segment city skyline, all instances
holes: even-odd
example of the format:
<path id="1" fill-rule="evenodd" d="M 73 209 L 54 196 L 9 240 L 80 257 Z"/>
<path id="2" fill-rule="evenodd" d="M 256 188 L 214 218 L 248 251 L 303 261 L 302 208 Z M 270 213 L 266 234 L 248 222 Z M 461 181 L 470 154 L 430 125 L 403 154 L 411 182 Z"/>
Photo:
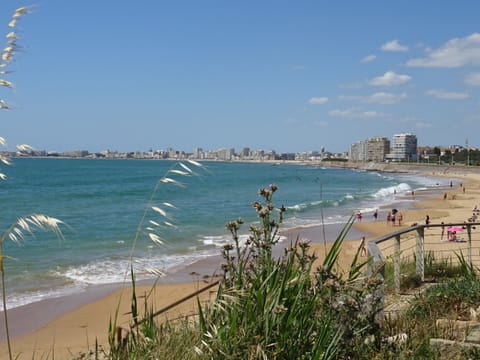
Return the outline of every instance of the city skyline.
<path id="1" fill-rule="evenodd" d="M 75 1 L 46 0 L 31 9 L 19 24 L 21 49 L 11 66 L 8 78 L 15 86 L 15 92 L 1 87 L 0 97 L 12 104 L 12 110 L 1 111 L 2 127 L 0 134 L 10 146 L 27 143 L 37 149 L 50 149 L 60 152 L 73 149 L 136 151 L 162 146 L 190 150 L 199 147 L 214 149 L 226 147 L 274 150 L 283 153 L 325 150 L 344 153 L 352 143 L 369 137 L 390 136 L 396 133 L 415 133 L 421 146 L 465 145 L 478 146 L 478 140 L 470 135 L 480 131 L 480 32 L 477 19 L 480 3 L 464 0 L 453 3 L 428 1 L 421 2 L 341 1 L 264 2 L 249 1 L 238 3 L 181 1 L 177 2 Z M 0 18 L 4 35 L 8 32 L 7 24 L 14 10 L 26 3 L 15 0 L 2 7 Z"/>

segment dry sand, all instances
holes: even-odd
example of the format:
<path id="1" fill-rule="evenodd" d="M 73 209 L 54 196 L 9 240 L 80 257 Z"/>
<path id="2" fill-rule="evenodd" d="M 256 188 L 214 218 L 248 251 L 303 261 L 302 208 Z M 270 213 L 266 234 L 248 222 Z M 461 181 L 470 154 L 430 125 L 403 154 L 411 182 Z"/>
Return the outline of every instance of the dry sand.
<path id="1" fill-rule="evenodd" d="M 131 318 L 129 314 L 130 310 L 131 289 L 126 287 L 107 294 L 96 291 L 86 303 L 76 303 L 75 297 L 63 298 L 42 304 L 34 304 L 11 314 L 10 323 L 20 322 L 23 332 L 28 331 L 26 335 L 15 335 L 12 344 L 14 354 L 20 359 L 46 358 L 68 359 L 81 352 L 94 349 L 96 339 L 101 344 L 107 344 L 109 322 L 115 315 L 118 307 L 118 324 L 126 326 Z M 440 193 L 415 194 L 418 201 L 414 209 L 400 209 L 403 215 L 403 227 L 424 221 L 426 215 L 429 215 L 432 223 L 446 223 L 463 222 L 471 216 L 473 207 L 480 204 L 480 175 L 449 172 L 448 176 L 453 182 L 453 186 Z M 374 218 L 369 214 L 365 214 L 363 222 L 355 222 L 353 230 L 355 240 L 346 241 L 341 252 L 339 267 L 343 272 L 347 270 L 360 244 L 361 235 L 368 241 L 399 229 L 386 222 L 385 217 L 387 209 L 379 209 L 379 217 L 377 221 L 366 221 Z M 153 291 L 151 298 L 156 311 L 205 286 L 205 280 L 199 274 L 196 281 L 157 285 L 152 291 L 152 285 L 142 285 L 137 288 L 137 295 L 142 296 Z M 317 240 L 324 238 L 320 228 L 311 229 L 301 229 L 289 235 L 290 241 L 299 238 L 312 241 L 312 249 L 321 260 L 332 243 L 323 244 Z M 197 300 L 193 299 L 162 316 L 172 318 L 189 314 L 195 310 Z M 3 341 L 0 345 L 0 359 L 7 358 L 7 345 Z M 212 297 L 212 293 L 208 291 L 201 296 L 204 301 Z M 37 319 L 43 313 L 50 313 L 42 319 Z M 42 327 L 32 332 L 38 324 L 39 320 Z M 443 192 L 447 193 L 447 200 L 443 199 Z M 456 246 L 446 243 L 441 246 Z M 58 309 L 58 315 L 52 309 Z M 51 319 L 53 313 L 55 318 Z"/>

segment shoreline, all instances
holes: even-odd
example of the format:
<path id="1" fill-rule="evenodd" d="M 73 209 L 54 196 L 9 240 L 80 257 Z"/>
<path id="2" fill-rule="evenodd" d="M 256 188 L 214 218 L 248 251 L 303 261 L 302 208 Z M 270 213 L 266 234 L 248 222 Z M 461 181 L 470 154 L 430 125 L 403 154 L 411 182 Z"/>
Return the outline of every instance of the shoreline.
<path id="1" fill-rule="evenodd" d="M 100 344 L 106 344 L 109 318 L 114 314 L 116 307 L 122 298 L 121 308 L 126 310 L 121 313 L 121 322 L 128 322 L 128 308 L 130 300 L 130 283 L 90 286 L 83 293 L 45 300 L 9 310 L 10 329 L 13 340 L 13 349 L 16 355 L 20 353 L 30 358 L 35 354 L 46 354 L 55 349 L 55 356 L 68 353 L 72 354 L 85 350 L 94 343 L 91 338 L 98 338 Z M 155 288 L 155 304 L 157 308 L 171 303 L 203 286 L 218 271 L 221 259 L 219 255 L 207 258 L 178 269 L 172 276 L 159 279 Z M 466 220 L 465 214 L 471 211 L 471 204 L 480 200 L 480 195 L 471 199 L 469 195 L 462 199 L 460 193 L 457 200 L 470 202 L 461 213 L 456 205 L 440 200 L 442 188 L 419 192 L 415 198 L 412 208 L 400 209 L 404 214 L 404 226 L 408 226 L 413 222 L 421 221 L 427 211 L 433 222 L 449 218 L 452 222 Z M 375 222 L 367 213 L 362 222 L 355 221 L 342 250 L 341 268 L 345 270 L 358 248 L 360 238 L 364 235 L 367 241 L 396 230 L 387 224 L 383 215 L 387 208 L 381 208 L 379 212 L 379 218 Z M 338 234 L 338 226 L 328 228 L 323 226 L 299 227 L 282 231 L 287 240 L 283 245 L 298 238 L 311 241 L 311 248 L 319 257 L 319 261 L 334 239 L 333 234 Z M 456 186 L 451 189 L 445 189 L 450 193 L 459 193 L 458 183 L 463 182 L 468 189 L 480 190 L 480 175 L 472 179 L 473 175 L 463 173 L 457 174 L 442 174 L 422 173 L 427 176 L 441 176 L 456 179 Z M 175 317 L 193 310 L 196 304 L 186 304 L 184 309 L 176 309 L 165 316 Z M 137 284 L 137 294 L 146 293 L 152 289 L 152 281 L 142 281 Z M 325 244 L 321 241 L 324 230 L 330 240 Z M 6 347 L 3 341 L 0 357 L 5 355 Z M 4 328 L 0 332 L 0 336 L 4 338 Z M 459 214 L 451 216 L 450 212 Z"/>
<path id="2" fill-rule="evenodd" d="M 97 301 L 121 289 L 131 287 L 130 281 L 116 283 L 93 285 L 89 285 L 81 291 L 70 294 L 49 298 L 12 308 L 8 310 L 8 317 L 10 324 L 10 335 L 12 339 L 24 336 L 41 328 L 53 320 L 86 304 Z M 218 254 L 201 259 L 190 264 L 177 266 L 166 276 L 148 280 L 138 280 L 136 284 L 143 286 L 198 283 L 215 279 L 221 272 L 220 266 L 222 262 L 219 248 Z M 285 247 L 299 239 L 319 244 L 318 235 L 325 231 L 327 244 L 333 242 L 343 225 L 339 224 L 329 224 L 324 226 L 319 225 L 291 228 L 280 231 L 285 240 L 277 245 L 273 252 L 279 257 Z M 347 239 L 353 240 L 359 238 L 362 233 L 353 227 L 347 235 Z M 4 328 L 0 328 L 0 342 L 5 340 Z M 3 311 L 0 311 L 0 322 L 3 322 Z"/>

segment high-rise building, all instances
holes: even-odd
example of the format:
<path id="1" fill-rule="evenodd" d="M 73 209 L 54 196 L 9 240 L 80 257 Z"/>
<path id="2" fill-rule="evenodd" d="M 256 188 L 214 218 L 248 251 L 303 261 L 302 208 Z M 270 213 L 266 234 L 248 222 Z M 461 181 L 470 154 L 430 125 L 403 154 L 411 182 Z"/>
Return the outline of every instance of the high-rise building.
<path id="1" fill-rule="evenodd" d="M 385 161 L 386 157 L 390 150 L 390 142 L 387 138 L 383 137 L 374 137 L 363 140 L 351 145 L 349 152 L 349 161 L 366 161 L 381 162 Z"/>
<path id="2" fill-rule="evenodd" d="M 388 154 L 387 158 L 393 161 L 406 161 L 404 160 L 413 161 L 417 161 L 417 139 L 416 135 L 409 133 L 402 133 L 400 134 L 394 134 L 392 141 L 392 148 L 390 154 Z"/>

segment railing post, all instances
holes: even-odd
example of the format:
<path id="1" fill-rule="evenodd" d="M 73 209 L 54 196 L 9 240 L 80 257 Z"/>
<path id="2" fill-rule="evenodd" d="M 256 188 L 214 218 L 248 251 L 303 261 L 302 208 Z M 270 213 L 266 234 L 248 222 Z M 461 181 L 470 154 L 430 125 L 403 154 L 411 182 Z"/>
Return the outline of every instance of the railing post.
<path id="1" fill-rule="evenodd" d="M 467 253 L 469 265 L 472 266 L 473 266 L 472 259 L 472 246 L 471 229 L 471 225 L 467 225 L 468 246 L 468 253 Z"/>
<path id="2" fill-rule="evenodd" d="M 397 294 L 400 292 L 400 285 L 401 285 L 400 281 L 401 277 L 400 270 L 400 234 L 395 236 L 394 251 L 394 280 L 395 290 Z"/>
<path id="3" fill-rule="evenodd" d="M 420 277 L 422 282 L 423 282 L 425 277 L 424 276 L 424 227 L 420 227 L 417 229 L 416 244 L 416 272 Z"/>

